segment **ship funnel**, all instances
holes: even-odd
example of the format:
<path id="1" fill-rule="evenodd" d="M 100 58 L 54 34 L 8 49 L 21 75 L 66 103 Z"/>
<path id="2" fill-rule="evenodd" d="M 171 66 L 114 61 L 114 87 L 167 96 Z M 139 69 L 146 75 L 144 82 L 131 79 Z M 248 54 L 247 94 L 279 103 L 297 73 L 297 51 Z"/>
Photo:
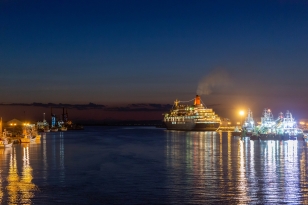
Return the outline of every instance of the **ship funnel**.
<path id="1" fill-rule="evenodd" d="M 199 95 L 196 95 L 194 103 L 194 105 L 200 105 L 201 103 L 200 104 L 201 100 Z"/>

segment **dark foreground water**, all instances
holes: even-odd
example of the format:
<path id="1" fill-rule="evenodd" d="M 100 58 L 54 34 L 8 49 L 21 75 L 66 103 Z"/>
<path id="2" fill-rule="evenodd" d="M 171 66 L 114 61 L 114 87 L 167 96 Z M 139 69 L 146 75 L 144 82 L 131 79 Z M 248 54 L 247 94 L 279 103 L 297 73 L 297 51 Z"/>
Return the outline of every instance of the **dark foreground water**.
<path id="1" fill-rule="evenodd" d="M 232 137 L 228 133 L 168 131 L 151 127 L 86 127 L 84 131 L 75 131 L 48 133 L 42 136 L 41 140 L 27 144 L 15 145 L 11 148 L 5 149 L 0 149 L 0 204 L 308 204 L 307 164 L 308 158 L 306 141 L 258 141 L 242 140 Z"/>

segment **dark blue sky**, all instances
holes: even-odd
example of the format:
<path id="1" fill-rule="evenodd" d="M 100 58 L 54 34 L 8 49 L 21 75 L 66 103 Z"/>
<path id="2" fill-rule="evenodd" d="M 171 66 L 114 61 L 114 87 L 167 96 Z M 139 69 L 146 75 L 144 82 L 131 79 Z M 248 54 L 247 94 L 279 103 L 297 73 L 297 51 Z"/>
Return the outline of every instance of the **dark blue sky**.
<path id="1" fill-rule="evenodd" d="M 0 0 L 0 20 L 1 24 L 0 37 L 0 90 L 2 102 L 23 102 L 86 103 L 90 102 L 106 104 L 115 103 L 172 103 L 175 98 L 189 100 L 196 94 L 199 82 L 204 78 L 209 79 L 212 73 L 221 70 L 227 74 L 229 83 L 220 86 L 221 79 L 211 86 L 211 95 L 201 95 L 206 104 L 219 104 L 227 109 L 241 107 L 253 107 L 276 106 L 282 109 L 304 109 L 308 102 L 308 59 L 308 3 L 293 0 L 267 1 L 118 1 L 82 1 Z"/>

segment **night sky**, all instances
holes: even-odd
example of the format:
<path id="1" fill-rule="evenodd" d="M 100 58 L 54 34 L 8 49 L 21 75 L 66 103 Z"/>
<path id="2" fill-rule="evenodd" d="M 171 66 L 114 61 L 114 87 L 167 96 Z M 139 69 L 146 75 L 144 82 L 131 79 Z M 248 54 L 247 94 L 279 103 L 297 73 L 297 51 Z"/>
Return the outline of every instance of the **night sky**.
<path id="1" fill-rule="evenodd" d="M 296 0 L 248 1 L 162 1 L 156 0 L 150 1 L 85 1 L 75 0 L 68 1 L 44 0 L 0 0 L 0 95 L 2 103 L 30 103 L 34 102 L 47 103 L 94 103 L 108 105 L 136 103 L 145 103 L 172 104 L 175 99 L 190 100 L 198 93 L 206 105 L 214 108 L 219 115 L 229 117 L 236 114 L 238 110 L 251 108 L 256 115 L 261 115 L 264 108 L 272 108 L 275 117 L 281 111 L 290 110 L 297 118 L 308 118 L 308 2 Z"/>

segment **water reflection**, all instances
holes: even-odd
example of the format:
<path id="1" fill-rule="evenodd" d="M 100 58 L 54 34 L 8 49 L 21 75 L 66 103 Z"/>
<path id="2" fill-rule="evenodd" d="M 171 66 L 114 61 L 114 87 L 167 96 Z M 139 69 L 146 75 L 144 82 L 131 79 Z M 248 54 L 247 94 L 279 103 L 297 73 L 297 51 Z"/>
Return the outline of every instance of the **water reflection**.
<path id="1" fill-rule="evenodd" d="M 57 178 L 55 178 L 57 183 L 64 183 L 65 176 L 64 135 L 63 133 L 58 133 L 52 136 L 50 135 L 42 134 L 41 138 L 29 143 L 15 144 L 10 148 L 0 148 L 0 161 L 1 165 L 0 172 L 0 204 L 34 204 L 33 200 L 39 192 L 39 187 L 34 183 L 35 179 L 42 184 L 48 184 L 50 173 L 56 173 Z M 52 164 L 55 168 L 58 167 L 58 170 L 48 170 L 48 159 L 52 160 Z"/>
<path id="2" fill-rule="evenodd" d="M 300 181 L 302 185 L 301 187 L 301 191 L 303 194 L 303 204 L 308 204 L 308 183 L 307 176 L 308 178 L 307 171 L 307 152 L 307 145 L 305 141 L 306 148 L 302 153 L 301 151 L 300 158 Z"/>
<path id="3" fill-rule="evenodd" d="M 9 170 L 7 178 L 8 186 L 7 184 L 8 196 L 8 201 L 9 203 L 18 204 L 31 204 L 31 199 L 34 195 L 34 191 L 36 191 L 36 187 L 32 182 L 32 169 L 30 165 L 29 152 L 29 147 L 26 145 L 22 147 L 22 161 L 23 161 L 21 174 L 19 174 L 17 163 L 17 152 L 15 147 L 11 148 L 13 150 L 10 154 Z"/>
<path id="4" fill-rule="evenodd" d="M 47 151 L 46 144 L 47 144 L 46 142 L 47 138 L 46 140 L 46 135 L 45 132 L 42 136 L 41 140 L 42 142 L 42 147 L 41 145 L 42 150 L 43 162 L 43 178 L 46 182 L 47 178 L 47 172 L 48 168 L 47 157 Z"/>
<path id="5" fill-rule="evenodd" d="M 246 152 L 244 155 L 244 141 L 240 140 L 238 140 L 238 171 L 237 169 L 238 177 L 238 186 L 237 184 L 238 192 L 239 192 L 238 196 L 241 200 L 240 199 L 240 204 L 246 204 L 250 199 L 248 195 L 247 194 L 247 178 L 245 174 L 246 174 L 246 162 L 245 164 Z M 246 148 L 245 150 L 247 150 Z"/>
<path id="6" fill-rule="evenodd" d="M 60 161 L 59 159 L 60 166 L 59 164 L 60 175 L 59 177 L 61 185 L 62 184 L 64 184 L 65 174 L 64 157 L 64 133 L 62 132 L 60 132 L 59 147 L 59 153 L 60 157 L 59 155 Z"/>
<path id="7" fill-rule="evenodd" d="M 168 185 L 174 188 L 170 198 L 180 198 L 185 203 L 205 203 L 212 202 L 244 204 L 251 203 L 307 203 L 307 168 L 307 147 L 299 146 L 304 141 L 254 141 L 247 139 L 243 140 L 233 137 L 228 133 L 204 132 L 186 132 L 168 131 L 167 135 L 166 158 L 167 167 L 169 172 L 168 179 Z M 187 197 L 187 192 L 190 197 Z"/>
<path id="8" fill-rule="evenodd" d="M 298 158 L 298 152 L 297 154 L 298 148 L 298 141 L 295 140 L 293 141 L 284 142 L 283 146 L 284 150 L 284 159 L 285 157 L 284 165 L 285 169 L 284 174 L 285 183 L 286 185 L 284 197 L 285 197 L 285 201 L 292 203 L 293 199 L 300 197 L 298 194 L 300 190 L 299 181 L 299 177 L 300 171 L 299 173 Z"/>

